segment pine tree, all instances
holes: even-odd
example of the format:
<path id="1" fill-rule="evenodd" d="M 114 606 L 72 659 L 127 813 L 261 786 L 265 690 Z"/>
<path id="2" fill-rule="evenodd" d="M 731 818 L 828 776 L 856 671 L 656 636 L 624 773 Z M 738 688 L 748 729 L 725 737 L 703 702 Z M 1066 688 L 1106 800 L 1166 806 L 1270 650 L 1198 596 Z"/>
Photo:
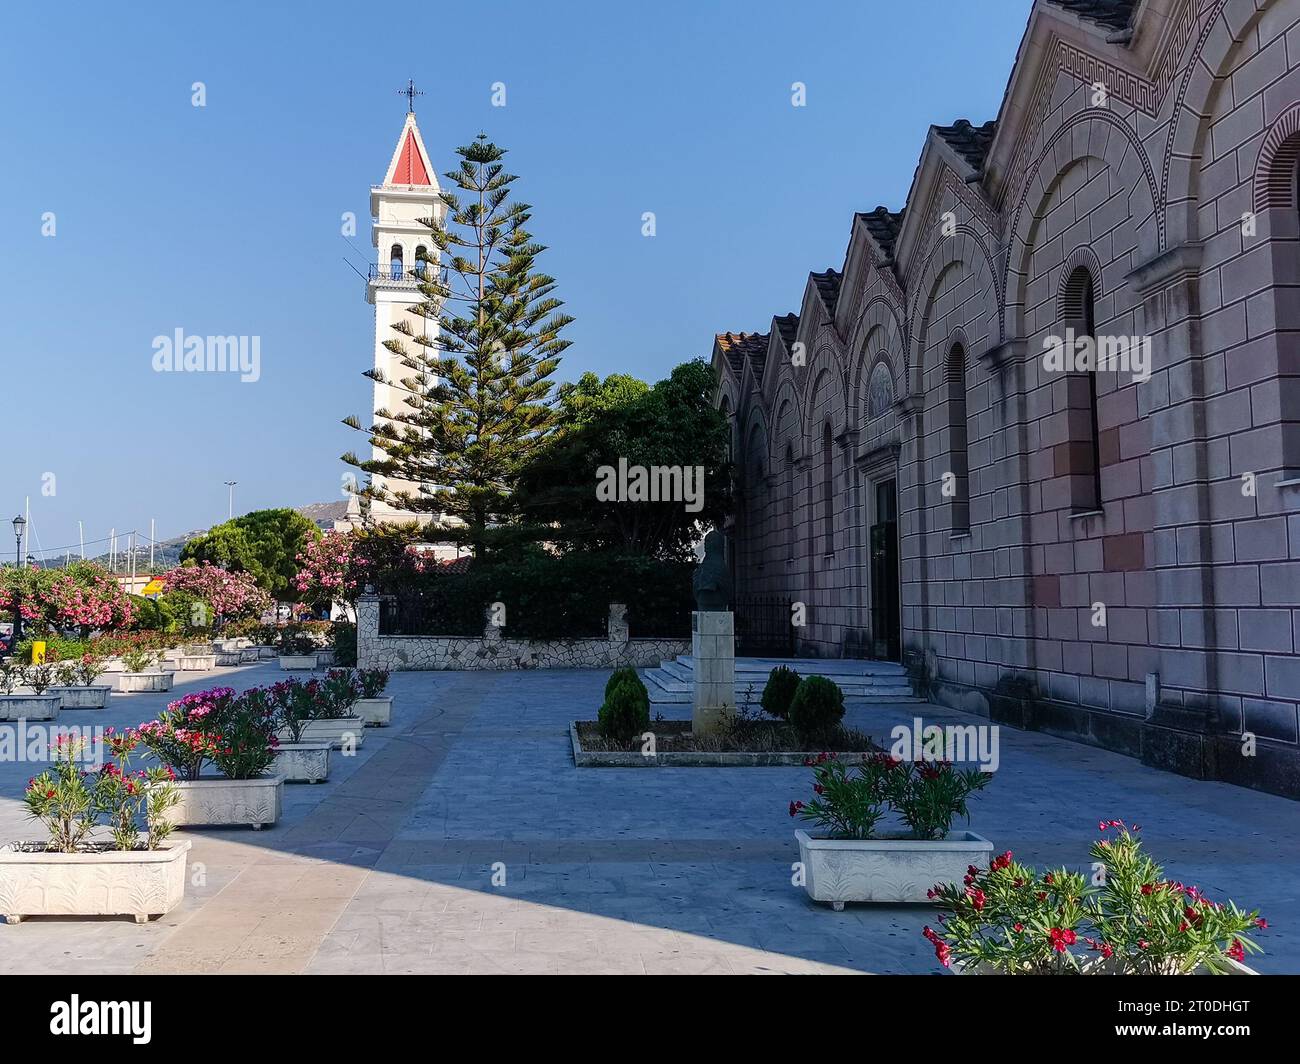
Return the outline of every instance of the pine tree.
<path id="1" fill-rule="evenodd" d="M 411 376 L 389 382 L 378 369 L 365 373 L 374 381 L 396 385 L 404 395 L 403 410 L 376 410 L 373 427 L 362 427 L 354 416 L 343 422 L 367 434 L 384 455 L 363 461 L 350 452 L 342 460 L 366 472 L 420 485 L 416 495 L 371 482 L 360 494 L 414 513 L 445 513 L 465 522 L 470 547 L 480 554 L 488 525 L 509 515 L 518 472 L 545 444 L 556 423 L 550 380 L 569 341 L 558 336 L 573 318 L 559 312 L 563 302 L 553 296 L 554 278 L 535 270 L 535 259 L 544 249 L 527 231 L 532 206 L 508 200 L 516 176 L 505 172 L 501 160 L 506 153 L 481 134 L 473 144 L 457 148 L 461 166 L 445 175 L 459 192 L 443 190 L 446 219 L 426 219 L 447 271 L 431 271 L 419 287 L 425 300 L 412 311 L 439 324 L 439 336 L 416 335 L 404 321 L 395 327 L 404 337 L 385 342 Z"/>

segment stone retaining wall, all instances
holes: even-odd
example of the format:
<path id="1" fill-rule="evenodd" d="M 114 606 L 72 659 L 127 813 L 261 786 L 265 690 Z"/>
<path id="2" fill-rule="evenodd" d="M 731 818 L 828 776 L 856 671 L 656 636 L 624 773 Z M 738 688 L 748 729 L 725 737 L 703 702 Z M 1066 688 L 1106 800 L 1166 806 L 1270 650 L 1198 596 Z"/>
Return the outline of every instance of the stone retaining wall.
<path id="1" fill-rule="evenodd" d="M 629 638 L 624 604 L 611 604 L 607 637 L 558 640 L 507 639 L 500 628 L 488 622 L 481 637 L 379 635 L 379 597 L 365 596 L 358 603 L 358 665 L 363 668 L 383 668 L 396 671 L 423 670 L 509 670 L 514 669 L 651 667 L 666 659 L 690 652 L 690 640 L 669 638 Z"/>

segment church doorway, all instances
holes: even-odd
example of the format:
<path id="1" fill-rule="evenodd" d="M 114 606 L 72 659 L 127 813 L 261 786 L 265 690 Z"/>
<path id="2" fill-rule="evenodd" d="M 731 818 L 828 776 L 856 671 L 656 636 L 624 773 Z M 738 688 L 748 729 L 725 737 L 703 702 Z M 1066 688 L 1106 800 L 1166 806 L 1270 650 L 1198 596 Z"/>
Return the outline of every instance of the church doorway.
<path id="1" fill-rule="evenodd" d="M 877 658 L 892 661 L 901 660 L 900 574 L 899 569 L 897 484 L 894 478 L 876 482 L 873 521 L 870 530 L 870 581 L 873 655 Z"/>

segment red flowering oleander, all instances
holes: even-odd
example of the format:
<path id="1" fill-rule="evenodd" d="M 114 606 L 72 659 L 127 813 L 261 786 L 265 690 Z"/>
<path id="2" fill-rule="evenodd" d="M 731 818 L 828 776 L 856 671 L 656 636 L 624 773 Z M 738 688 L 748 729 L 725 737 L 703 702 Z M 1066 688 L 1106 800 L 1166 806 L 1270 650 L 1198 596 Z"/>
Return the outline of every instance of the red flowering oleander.
<path id="1" fill-rule="evenodd" d="M 1133 829 L 1118 821 L 1101 821 L 1101 829 L 1118 833 L 1092 845 L 1096 881 L 1062 868 L 1041 873 L 1017 863 L 1010 851 L 991 859 L 989 869 L 969 868 L 961 884 L 938 884 L 927 895 L 943 908 L 941 941 L 949 948 L 941 962 L 948 967 L 949 957 L 964 968 L 1009 973 L 1113 972 L 1119 974 L 1184 974 L 1203 967 L 1216 971 L 1260 948 L 1250 935 L 1269 926 L 1259 914 L 1208 899 L 1199 889 L 1166 879 L 1160 867 L 1144 851 Z M 924 934 L 933 944 L 938 933 L 927 928 Z M 1082 942 L 1087 950 L 1081 955 L 1071 948 Z"/>

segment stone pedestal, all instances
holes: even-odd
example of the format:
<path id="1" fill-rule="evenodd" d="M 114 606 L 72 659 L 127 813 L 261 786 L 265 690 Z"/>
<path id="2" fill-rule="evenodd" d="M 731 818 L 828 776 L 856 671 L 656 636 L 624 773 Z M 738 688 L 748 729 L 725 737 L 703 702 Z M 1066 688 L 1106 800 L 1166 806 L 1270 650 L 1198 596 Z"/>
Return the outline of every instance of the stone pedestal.
<path id="1" fill-rule="evenodd" d="M 729 611 L 695 611 L 692 616 L 692 646 L 694 667 L 693 730 L 698 734 L 715 729 L 724 710 L 734 711 L 735 701 L 734 614 Z"/>

